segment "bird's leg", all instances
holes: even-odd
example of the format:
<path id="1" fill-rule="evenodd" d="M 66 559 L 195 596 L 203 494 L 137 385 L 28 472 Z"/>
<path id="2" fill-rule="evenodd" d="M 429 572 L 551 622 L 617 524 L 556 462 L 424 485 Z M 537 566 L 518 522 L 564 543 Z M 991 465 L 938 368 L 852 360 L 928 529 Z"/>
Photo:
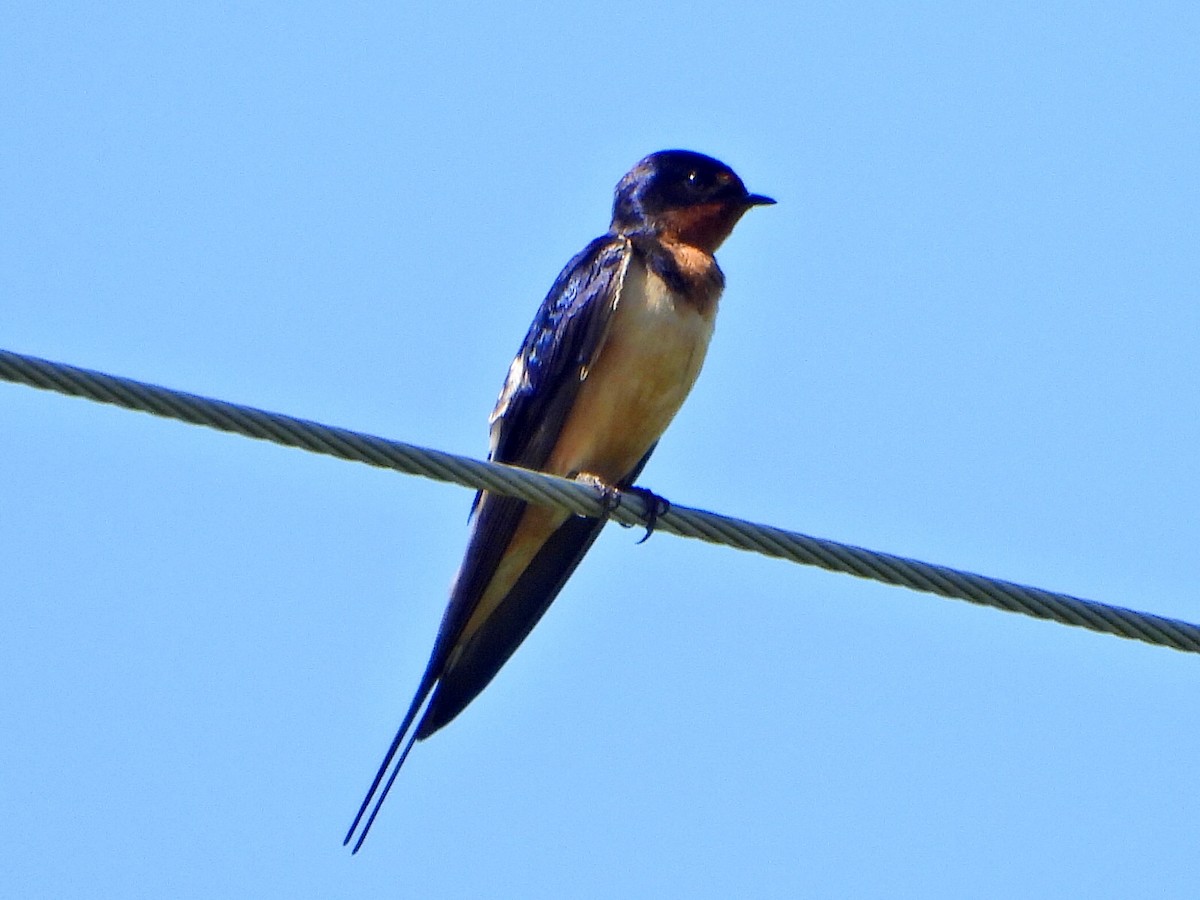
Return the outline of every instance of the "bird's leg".
<path id="1" fill-rule="evenodd" d="M 600 477 L 586 472 L 576 472 L 571 476 L 576 482 L 590 486 L 597 492 L 599 501 L 602 508 L 602 519 L 619 507 L 621 502 L 621 493 L 617 488 L 605 481 Z"/>

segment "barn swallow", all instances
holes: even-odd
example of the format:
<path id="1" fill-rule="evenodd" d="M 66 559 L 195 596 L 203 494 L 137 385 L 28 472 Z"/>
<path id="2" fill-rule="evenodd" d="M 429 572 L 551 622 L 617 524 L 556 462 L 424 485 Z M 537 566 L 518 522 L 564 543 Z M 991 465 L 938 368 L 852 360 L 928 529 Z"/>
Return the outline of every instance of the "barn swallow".
<path id="1" fill-rule="evenodd" d="M 709 344 L 724 277 L 713 255 L 747 209 L 776 201 L 747 191 L 741 179 L 724 163 L 691 151 L 667 150 L 645 157 L 616 186 L 611 227 L 569 262 L 546 296 L 511 367 L 490 420 L 490 460 L 587 481 L 608 491 L 630 488 L 697 378 Z M 359 850 L 414 742 L 425 739 L 453 720 L 487 685 L 539 621 L 603 528 L 605 519 L 581 517 L 483 491 L 473 502 L 469 540 L 430 658 L 413 699 L 344 841 Z"/>

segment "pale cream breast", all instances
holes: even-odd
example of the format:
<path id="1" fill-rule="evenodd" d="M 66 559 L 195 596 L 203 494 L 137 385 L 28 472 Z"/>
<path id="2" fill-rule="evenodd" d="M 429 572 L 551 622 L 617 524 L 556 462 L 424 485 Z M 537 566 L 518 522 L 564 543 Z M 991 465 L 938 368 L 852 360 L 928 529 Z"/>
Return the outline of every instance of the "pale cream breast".
<path id="1" fill-rule="evenodd" d="M 558 474 L 587 473 L 612 484 L 625 478 L 663 433 L 689 393 L 701 369 L 714 326 L 715 296 L 699 307 L 671 291 L 664 281 L 636 260 L 631 263 L 603 347 L 584 379 L 575 403 L 546 468 Z"/>
<path id="2" fill-rule="evenodd" d="M 663 280 L 635 259 L 629 264 L 604 342 L 590 368 L 584 372 L 579 392 L 544 470 L 564 476 L 591 475 L 610 485 L 622 481 L 653 446 L 678 411 L 699 374 L 713 330 L 720 285 L 708 272 L 701 273 L 709 288 L 698 293 L 699 304 L 674 294 Z M 565 512 L 531 505 L 524 513 L 501 562 L 463 631 L 470 636 L 491 615 L 553 532 L 569 517 Z M 508 395 L 525 375 L 515 362 L 505 390 Z M 502 413 L 506 399 L 503 394 L 497 411 Z"/>

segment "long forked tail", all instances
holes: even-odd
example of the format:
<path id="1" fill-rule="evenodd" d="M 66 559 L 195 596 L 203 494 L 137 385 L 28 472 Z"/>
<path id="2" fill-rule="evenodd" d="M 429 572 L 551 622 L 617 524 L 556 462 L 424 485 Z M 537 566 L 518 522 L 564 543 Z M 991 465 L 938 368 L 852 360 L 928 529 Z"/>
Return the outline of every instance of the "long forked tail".
<path id="1" fill-rule="evenodd" d="M 354 840 L 351 854 L 356 854 L 364 842 L 380 809 L 390 790 L 417 737 L 417 731 L 412 728 L 436 681 L 436 677 L 427 670 L 415 696 L 364 798 L 343 842 L 344 847 Z M 363 820 L 370 806 L 370 814 Z"/>

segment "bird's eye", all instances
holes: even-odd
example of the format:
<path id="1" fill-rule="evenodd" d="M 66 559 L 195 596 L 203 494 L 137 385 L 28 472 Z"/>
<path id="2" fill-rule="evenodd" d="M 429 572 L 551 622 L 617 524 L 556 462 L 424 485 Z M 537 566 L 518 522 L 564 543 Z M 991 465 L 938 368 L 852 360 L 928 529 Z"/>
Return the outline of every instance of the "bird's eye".
<path id="1" fill-rule="evenodd" d="M 702 193 L 708 190 L 711 186 L 711 180 L 706 174 L 696 170 L 692 170 L 687 173 L 686 180 L 687 186 L 690 191 L 694 193 Z"/>

